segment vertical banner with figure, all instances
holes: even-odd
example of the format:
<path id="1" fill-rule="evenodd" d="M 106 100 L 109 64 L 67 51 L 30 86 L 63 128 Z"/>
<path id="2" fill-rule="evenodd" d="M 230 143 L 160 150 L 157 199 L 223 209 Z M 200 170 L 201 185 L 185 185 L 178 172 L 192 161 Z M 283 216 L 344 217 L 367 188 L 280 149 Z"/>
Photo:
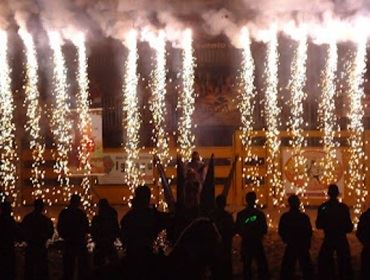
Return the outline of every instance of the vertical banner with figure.
<path id="1" fill-rule="evenodd" d="M 102 136 L 103 132 L 102 123 L 102 109 L 98 108 L 99 109 L 90 109 L 89 112 L 91 120 L 91 128 L 87 130 L 90 132 L 89 139 L 90 137 L 90 142 L 87 146 L 90 155 L 89 159 L 91 166 L 91 174 L 104 174 L 105 171 L 103 161 L 103 140 Z M 74 175 L 83 174 L 83 170 L 81 170 L 78 155 L 78 149 L 80 144 L 80 140 L 82 136 L 78 128 L 78 116 L 76 111 L 74 111 L 72 119 L 73 123 L 73 147 L 72 152 L 69 159 L 70 168 L 70 172 Z"/>
<path id="2" fill-rule="evenodd" d="M 307 148 L 303 149 L 302 155 L 304 159 L 303 162 L 299 163 L 299 156 L 293 154 L 293 148 L 284 148 L 282 151 L 282 158 L 283 178 L 286 194 L 296 193 L 297 189 L 305 184 L 306 184 L 305 193 L 308 198 L 325 198 L 328 184 L 333 183 L 337 184 L 341 193 L 343 193 L 344 177 L 344 168 L 341 150 L 336 148 L 336 158 L 334 162 L 335 170 L 334 174 L 331 176 L 334 178 L 334 182 L 329 182 L 325 175 L 325 170 L 324 168 L 328 159 L 326 152 L 321 148 Z M 298 178 L 306 178 L 304 179 L 296 179 Z"/>

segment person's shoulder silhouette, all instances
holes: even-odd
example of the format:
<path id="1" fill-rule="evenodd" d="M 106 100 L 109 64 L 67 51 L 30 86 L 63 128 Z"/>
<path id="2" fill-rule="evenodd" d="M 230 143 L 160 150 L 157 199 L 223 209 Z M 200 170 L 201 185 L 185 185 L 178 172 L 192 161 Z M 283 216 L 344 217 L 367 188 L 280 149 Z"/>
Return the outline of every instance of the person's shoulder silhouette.
<path id="1" fill-rule="evenodd" d="M 12 247 L 14 246 L 14 242 L 19 240 L 23 237 L 22 236 L 20 229 L 12 215 L 12 207 L 10 202 L 6 201 L 2 203 L 1 202 L 0 209 L 0 248 L 7 248 Z"/>
<path id="2" fill-rule="evenodd" d="M 323 229 L 326 235 L 333 235 L 337 236 L 345 234 L 351 232 L 353 229 L 353 224 L 350 216 L 349 207 L 345 203 L 339 202 L 338 198 L 339 194 L 339 189 L 337 185 L 333 184 L 329 185 L 328 192 L 329 200 L 320 205 L 316 221 L 316 227 L 319 229 Z"/>
<path id="3" fill-rule="evenodd" d="M 312 228 L 310 220 L 307 214 L 303 213 L 300 209 L 300 201 L 298 195 L 292 195 L 288 198 L 288 202 L 290 209 L 281 216 L 278 229 L 279 234 L 284 242 L 285 243 L 290 245 L 301 246 L 310 246 L 310 242 L 312 234 Z"/>
<path id="4" fill-rule="evenodd" d="M 247 206 L 244 210 L 240 211 L 237 215 L 237 220 L 236 225 L 237 233 L 243 237 L 241 238 L 252 239 L 260 239 L 267 233 L 268 225 L 267 227 L 266 217 L 264 213 L 260 210 L 256 208 L 256 192 L 248 192 L 246 195 L 246 200 Z"/>
<path id="5" fill-rule="evenodd" d="M 21 224 L 25 237 L 26 243 L 39 244 L 40 246 L 44 246 L 47 240 L 51 238 L 54 232 L 54 228 L 51 219 L 43 214 L 44 208 L 44 202 L 40 199 L 36 199 L 34 202 L 34 210 L 30 213 L 25 216 Z"/>
<path id="6" fill-rule="evenodd" d="M 88 219 L 85 212 L 80 208 L 81 198 L 79 195 L 72 195 L 71 197 L 69 206 L 61 211 L 58 220 L 57 229 L 59 234 L 65 241 L 78 242 L 85 242 L 86 235 L 89 230 L 89 224 Z"/>
<path id="7" fill-rule="evenodd" d="M 127 254 L 139 254 L 152 251 L 153 242 L 162 228 L 161 214 L 156 210 L 150 207 L 151 190 L 146 186 L 139 186 L 135 191 L 135 195 L 132 202 L 132 207 L 122 219 L 121 222 L 121 239 L 127 249 Z"/>
<path id="8" fill-rule="evenodd" d="M 370 247 L 370 207 L 368 210 L 361 214 L 358 225 L 356 235 L 362 244 L 366 247 Z"/>

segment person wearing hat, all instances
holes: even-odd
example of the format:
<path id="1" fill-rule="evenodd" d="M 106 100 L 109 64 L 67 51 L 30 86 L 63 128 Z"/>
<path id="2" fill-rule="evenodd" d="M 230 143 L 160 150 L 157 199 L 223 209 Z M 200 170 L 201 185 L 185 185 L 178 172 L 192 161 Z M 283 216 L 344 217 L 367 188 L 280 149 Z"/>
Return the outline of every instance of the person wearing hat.
<path id="1" fill-rule="evenodd" d="M 44 214 L 44 203 L 42 199 L 36 199 L 34 202 L 34 210 L 25 216 L 21 224 L 21 226 L 27 245 L 25 257 L 25 279 L 40 280 L 49 279 L 48 266 L 48 255 L 46 245 L 47 241 L 53 237 L 54 229 L 51 219 Z"/>
<path id="2" fill-rule="evenodd" d="M 330 184 L 328 190 L 329 199 L 321 205 L 318 210 L 316 222 L 316 228 L 324 231 L 324 240 L 320 249 L 318 260 L 318 267 L 319 279 L 323 279 L 328 280 L 333 279 L 337 279 L 335 271 L 334 258 L 334 253 L 337 256 L 339 279 L 352 279 L 352 269 L 350 249 L 346 234 L 353 231 L 353 223 L 352 223 L 348 206 L 338 200 L 339 192 L 338 186 L 334 184 Z"/>

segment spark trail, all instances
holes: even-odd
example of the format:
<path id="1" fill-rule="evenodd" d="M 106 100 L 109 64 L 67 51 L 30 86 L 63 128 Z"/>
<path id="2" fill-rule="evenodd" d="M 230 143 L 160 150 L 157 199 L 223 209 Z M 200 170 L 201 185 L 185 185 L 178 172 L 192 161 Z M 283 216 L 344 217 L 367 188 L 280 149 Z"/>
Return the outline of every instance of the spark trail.
<path id="1" fill-rule="evenodd" d="M 18 195 L 16 187 L 17 174 L 16 173 L 16 166 L 15 162 L 17 158 L 15 136 L 15 131 L 16 129 L 13 116 L 15 109 L 14 101 L 11 88 L 10 71 L 8 60 L 8 37 L 6 32 L 0 29 L 0 109 L 1 122 L 0 125 L 1 130 L 0 137 L 1 165 L 0 163 L 0 183 L 4 190 L 5 194 L 11 198 L 13 207 L 16 206 Z"/>

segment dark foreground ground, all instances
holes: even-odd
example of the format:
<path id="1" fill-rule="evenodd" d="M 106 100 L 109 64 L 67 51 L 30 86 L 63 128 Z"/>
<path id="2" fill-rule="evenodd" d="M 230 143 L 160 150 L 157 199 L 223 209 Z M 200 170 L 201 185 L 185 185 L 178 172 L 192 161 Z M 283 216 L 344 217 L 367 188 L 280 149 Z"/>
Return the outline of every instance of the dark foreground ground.
<path id="1" fill-rule="evenodd" d="M 265 240 L 265 246 L 272 276 L 272 279 L 279 279 L 280 264 L 284 250 L 284 246 L 275 230 L 271 230 Z M 62 267 L 62 258 L 61 251 L 57 248 L 52 247 L 49 251 L 49 257 L 50 279 L 55 280 L 61 279 L 62 273 L 61 269 Z M 352 260 L 355 273 L 357 280 L 360 266 L 360 258 L 361 246 L 354 234 L 348 235 L 351 246 Z M 234 279 L 241 279 L 242 267 L 240 261 L 239 247 L 240 241 L 237 235 L 234 239 L 233 261 Z M 316 263 L 317 257 L 322 240 L 322 233 L 315 230 L 312 242 L 311 254 L 316 268 Z M 17 255 L 18 279 L 23 279 L 23 266 L 24 256 L 23 249 L 19 248 Z M 298 272 L 297 274 L 297 279 L 301 279 Z"/>

